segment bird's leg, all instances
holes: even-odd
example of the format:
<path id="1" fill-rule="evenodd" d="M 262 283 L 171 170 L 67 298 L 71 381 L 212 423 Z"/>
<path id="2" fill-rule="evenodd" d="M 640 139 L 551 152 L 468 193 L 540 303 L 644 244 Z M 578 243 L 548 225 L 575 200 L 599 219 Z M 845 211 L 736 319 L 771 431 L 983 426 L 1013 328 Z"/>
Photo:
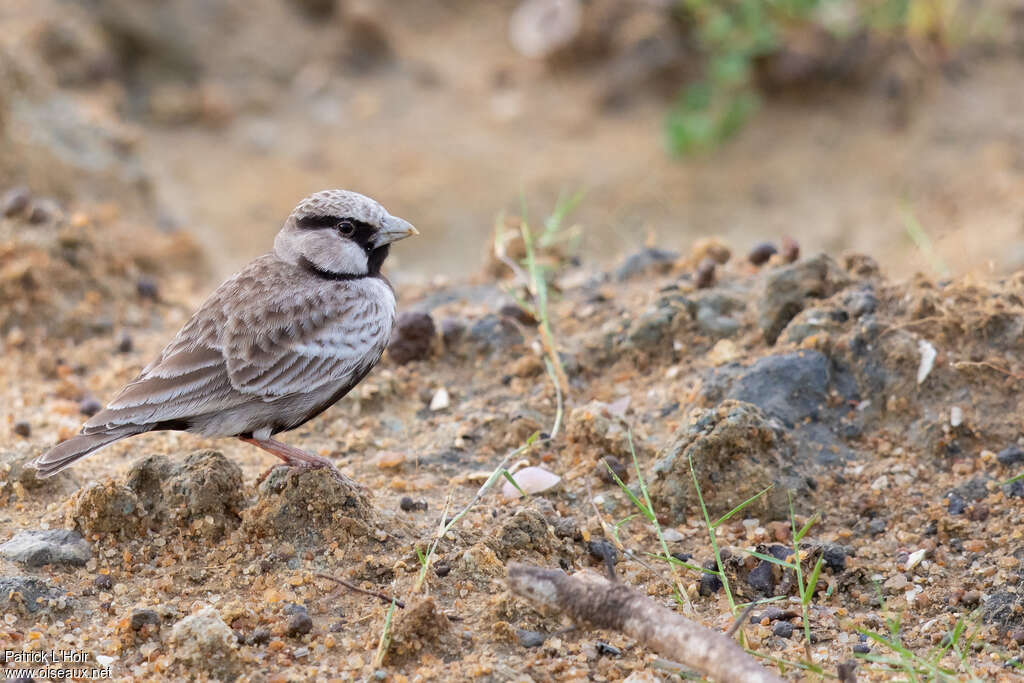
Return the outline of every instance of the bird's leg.
<path id="1" fill-rule="evenodd" d="M 273 439 L 262 439 L 239 437 L 242 441 L 252 444 L 280 458 L 289 466 L 313 469 L 324 468 L 331 472 L 341 482 L 352 485 L 353 481 L 341 473 L 329 459 L 302 450 Z"/>

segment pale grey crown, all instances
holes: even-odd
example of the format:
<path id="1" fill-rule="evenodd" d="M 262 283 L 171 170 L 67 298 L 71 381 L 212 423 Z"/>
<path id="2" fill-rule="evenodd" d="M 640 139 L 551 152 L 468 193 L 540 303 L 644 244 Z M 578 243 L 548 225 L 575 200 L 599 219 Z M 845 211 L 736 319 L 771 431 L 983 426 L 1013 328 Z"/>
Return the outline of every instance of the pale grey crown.
<path id="1" fill-rule="evenodd" d="M 303 218 L 314 216 L 334 216 L 354 219 L 371 225 L 380 226 L 390 214 L 376 201 L 364 195 L 355 192 L 338 189 L 330 189 L 314 193 L 300 201 L 289 216 L 290 220 L 297 221 Z"/>

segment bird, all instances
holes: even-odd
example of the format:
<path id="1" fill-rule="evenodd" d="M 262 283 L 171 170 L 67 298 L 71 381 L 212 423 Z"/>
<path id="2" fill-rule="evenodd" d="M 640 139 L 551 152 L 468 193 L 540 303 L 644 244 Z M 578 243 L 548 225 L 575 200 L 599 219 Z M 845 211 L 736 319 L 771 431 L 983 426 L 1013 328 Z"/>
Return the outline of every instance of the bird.
<path id="1" fill-rule="evenodd" d="M 175 429 L 208 437 L 235 437 L 275 455 L 293 467 L 326 468 L 341 477 L 331 461 L 274 439 L 274 435 L 297 428 L 322 413 L 358 385 L 382 357 L 396 321 L 396 298 L 390 282 L 380 272 L 392 243 L 420 233 L 409 222 L 388 213 L 377 201 L 355 192 L 334 189 L 317 192 L 299 202 L 276 235 L 271 252 L 255 259 L 218 287 L 152 362 L 105 407 L 90 418 L 78 434 L 48 450 L 32 462 L 39 477 L 51 477 L 86 456 L 120 440 L 147 432 Z"/>

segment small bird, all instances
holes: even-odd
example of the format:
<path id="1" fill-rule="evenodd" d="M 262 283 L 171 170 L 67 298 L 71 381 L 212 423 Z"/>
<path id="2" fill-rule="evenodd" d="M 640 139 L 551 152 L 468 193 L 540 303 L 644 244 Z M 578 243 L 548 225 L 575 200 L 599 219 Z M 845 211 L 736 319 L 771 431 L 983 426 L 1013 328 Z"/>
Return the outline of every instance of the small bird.
<path id="1" fill-rule="evenodd" d="M 353 389 L 379 361 L 393 331 L 397 305 L 392 287 L 380 270 L 393 242 L 419 233 L 409 222 L 389 214 L 379 203 L 365 196 L 344 190 L 325 190 L 303 199 L 294 209 L 275 238 L 273 251 L 254 260 L 220 286 L 152 362 L 108 404 L 86 422 L 79 434 L 63 442 L 32 461 L 40 476 L 51 476 L 80 459 L 123 438 L 151 431 L 180 430 L 208 437 L 238 437 L 271 453 L 293 466 L 335 468 L 329 460 L 275 440 L 275 434 L 297 428 L 326 410 Z"/>

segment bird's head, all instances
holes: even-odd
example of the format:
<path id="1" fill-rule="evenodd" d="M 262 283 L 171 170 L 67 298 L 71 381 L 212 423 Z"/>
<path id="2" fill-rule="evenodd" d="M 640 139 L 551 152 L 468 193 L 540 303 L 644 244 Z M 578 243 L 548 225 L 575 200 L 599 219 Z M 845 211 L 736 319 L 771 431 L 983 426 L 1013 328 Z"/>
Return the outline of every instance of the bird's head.
<path id="1" fill-rule="evenodd" d="M 392 242 L 417 234 L 417 230 L 407 221 L 391 215 L 377 202 L 361 194 L 342 190 L 326 190 L 312 194 L 301 201 L 289 216 L 275 240 L 274 249 L 278 257 L 287 262 L 311 270 L 324 277 L 344 279 L 378 274 Z"/>

